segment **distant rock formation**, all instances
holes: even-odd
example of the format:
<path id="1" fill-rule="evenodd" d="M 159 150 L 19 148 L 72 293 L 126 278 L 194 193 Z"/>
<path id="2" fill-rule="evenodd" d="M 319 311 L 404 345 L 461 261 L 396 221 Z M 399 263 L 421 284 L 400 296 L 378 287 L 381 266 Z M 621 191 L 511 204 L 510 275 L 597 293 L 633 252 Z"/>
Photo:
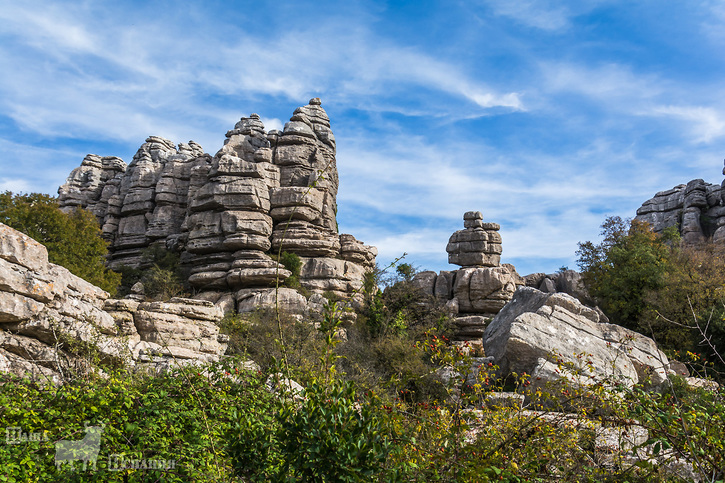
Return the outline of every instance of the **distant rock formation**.
<path id="1" fill-rule="evenodd" d="M 480 340 L 487 323 L 501 310 L 512 297 L 517 287 L 525 283 L 511 264 L 500 264 L 500 256 L 502 252 L 502 241 L 498 231 L 501 227 L 495 223 L 484 223 L 482 213 L 474 211 L 464 213 L 464 230 L 459 230 L 451 236 L 446 249 L 449 255 L 449 263 L 460 265 L 461 269 L 454 271 L 443 271 L 437 274 L 431 271 L 419 272 L 412 281 L 423 293 L 437 298 L 446 304 L 451 313 L 456 314 L 455 323 L 457 328 L 455 340 Z"/>
<path id="2" fill-rule="evenodd" d="M 219 334 L 217 323 L 223 316 L 222 311 L 209 302 L 185 299 L 173 299 L 167 303 L 155 302 L 140 303 L 132 299 L 116 300 L 108 299 L 109 294 L 74 275 L 64 268 L 49 262 L 46 247 L 0 222 L 0 370 L 58 384 L 71 375 L 75 376 L 98 369 L 89 364 L 89 360 L 76 354 L 94 353 L 100 366 L 146 367 L 156 372 L 172 365 L 217 361 L 226 349 L 227 336 Z"/>
<path id="3" fill-rule="evenodd" d="M 223 299 L 227 309 L 245 306 L 252 295 L 264 292 L 277 280 L 283 281 L 292 274 L 270 256 L 281 249 L 302 257 L 300 285 L 315 294 L 330 292 L 340 296 L 348 296 L 361 286 L 365 272 L 374 268 L 377 249 L 355 239 L 352 235 L 338 234 L 336 221 L 338 178 L 335 155 L 336 146 L 329 119 L 318 97 L 296 110 L 282 131 L 266 131 L 257 113 L 241 119 L 226 135 L 224 146 L 213 156 L 204 153 L 202 147 L 192 141 L 176 146 L 169 140 L 152 136 L 140 147 L 128 167 L 119 158 L 88 155 L 59 189 L 59 204 L 66 211 L 78 206 L 87 208 L 95 214 L 110 245 L 109 266 L 116 268 L 125 265 L 137 268 L 143 266 L 142 253 L 150 246 L 157 245 L 180 253 L 182 266 L 189 272 L 188 283 L 202 298 L 216 302 Z M 235 306 L 228 304 L 231 292 Z"/>
<path id="4" fill-rule="evenodd" d="M 645 202 L 638 210 L 635 219 L 647 222 L 652 225 L 654 231 L 661 232 L 667 227 L 674 226 L 678 228 L 684 243 L 689 244 L 699 244 L 709 240 L 715 243 L 725 243 L 725 180 L 719 185 L 707 183 L 700 179 L 689 181 L 686 185 L 679 185 L 670 190 L 659 192 L 651 199 Z M 722 172 L 725 176 L 725 167 Z"/>

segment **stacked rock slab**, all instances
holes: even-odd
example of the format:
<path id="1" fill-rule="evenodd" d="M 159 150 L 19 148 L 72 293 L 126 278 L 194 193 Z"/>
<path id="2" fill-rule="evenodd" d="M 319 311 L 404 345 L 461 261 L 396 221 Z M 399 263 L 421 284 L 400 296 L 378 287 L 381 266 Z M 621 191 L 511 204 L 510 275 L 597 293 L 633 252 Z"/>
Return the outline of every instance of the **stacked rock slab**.
<path id="1" fill-rule="evenodd" d="M 98 218 L 110 247 L 109 265 L 114 269 L 124 265 L 142 269 L 148 262 L 141 256 L 150 245 L 159 245 L 178 252 L 189 276 L 188 283 L 202 299 L 214 301 L 228 310 L 250 307 L 249 300 L 267 300 L 276 280 L 283 281 L 291 274 L 272 258 L 281 251 L 297 254 L 302 260 L 300 284 L 309 291 L 320 294 L 330 292 L 340 296 L 348 296 L 361 286 L 365 271 L 374 269 L 377 250 L 355 239 L 352 235 L 338 234 L 336 221 L 338 181 L 335 140 L 328 116 L 316 97 L 308 105 L 296 109 L 283 131 L 266 132 L 258 114 L 242 118 L 226 136 L 224 146 L 212 157 L 193 141 L 175 147 L 170 140 L 149 136 L 127 168 L 119 158 L 103 158 L 90 154 L 59 190 L 61 207 L 65 210 L 81 207 L 90 209 Z"/>
<path id="2" fill-rule="evenodd" d="M 270 285 L 278 276 L 281 282 L 291 274 L 266 254 L 271 248 L 270 237 L 272 233 L 273 223 L 270 214 L 270 191 L 279 186 L 279 169 L 272 162 L 272 153 L 259 115 L 253 114 L 247 118 L 242 118 L 228 134 L 225 144 L 213 158 L 207 176 L 207 182 L 197 190 L 190 199 L 188 209 L 189 214 L 185 224 L 188 234 L 185 251 L 182 255 L 182 262 L 190 268 L 189 285 L 201 290 L 234 290 L 247 287 Z"/>
<path id="3" fill-rule="evenodd" d="M 695 179 L 684 185 L 679 185 L 669 190 L 657 193 L 653 198 L 645 202 L 637 211 L 636 219 L 651 224 L 654 231 L 660 232 L 671 226 L 676 226 L 680 231 L 684 244 L 698 244 L 708 240 L 718 243 L 725 243 L 725 179 L 721 185 L 707 183 L 700 179 Z M 722 172 L 725 176 L 725 167 Z"/>
<path id="4" fill-rule="evenodd" d="M 456 340 L 480 340 L 487 323 L 510 301 L 517 287 L 525 283 L 511 264 L 499 264 L 502 251 L 502 242 L 499 232 L 500 226 L 495 223 L 484 223 L 482 213 L 472 211 L 464 214 L 464 230 L 457 231 L 451 236 L 446 249 L 449 255 L 449 262 L 463 267 L 457 271 L 423 272 L 416 275 L 412 282 L 426 294 L 432 296 L 446 303 L 451 312 L 457 314 L 455 321 L 457 327 Z"/>
<path id="5" fill-rule="evenodd" d="M 223 315 L 221 310 L 209 302 L 185 299 L 173 299 L 167 303 L 153 302 L 143 303 L 133 300 L 108 300 L 108 293 L 73 275 L 67 269 L 48 262 L 47 250 L 43 245 L 0 222 L 0 371 L 54 383 L 95 369 L 91 363 L 98 363 L 105 367 L 123 365 L 134 367 L 141 364 L 157 371 L 172 365 L 216 361 L 225 352 L 227 337 L 219 334 L 218 323 Z M 99 360 L 89 361 L 76 353 L 95 353 Z"/>

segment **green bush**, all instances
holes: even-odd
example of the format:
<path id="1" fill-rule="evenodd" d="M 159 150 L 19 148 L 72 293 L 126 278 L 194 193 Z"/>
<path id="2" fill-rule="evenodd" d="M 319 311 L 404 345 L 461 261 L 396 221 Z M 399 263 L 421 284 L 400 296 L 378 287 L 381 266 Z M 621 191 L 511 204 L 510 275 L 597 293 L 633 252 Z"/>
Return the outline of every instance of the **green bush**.
<path id="1" fill-rule="evenodd" d="M 266 401 L 271 397 L 264 387 L 262 376 L 234 369 L 235 365 L 231 360 L 228 364 L 205 368 L 204 372 L 193 367 L 160 375 L 147 376 L 113 373 L 106 379 L 74 380 L 57 387 L 44 387 L 4 374 L 0 375 L 0 424 L 3 428 L 20 427 L 23 432 L 45 434 L 45 441 L 0 445 L 0 465 L 3 469 L 0 481 L 15 482 L 35 481 L 102 482 L 166 481 L 171 482 L 202 481 L 228 481 L 232 474 L 231 461 L 226 450 L 230 432 L 239 414 L 256 411 L 260 406 L 256 401 Z M 60 440 L 81 440 L 85 422 L 91 426 L 104 425 L 95 472 L 90 468 L 83 472 L 80 463 L 66 463 L 56 468 L 54 463 L 55 443 Z M 122 455 L 125 460 L 174 460 L 174 467 L 166 470 L 145 469 L 113 471 L 114 455 Z"/>
<path id="2" fill-rule="evenodd" d="M 124 296 L 130 293 L 134 284 L 141 282 L 144 287 L 144 293 L 147 298 L 158 300 L 166 300 L 186 293 L 182 280 L 184 279 L 180 265 L 180 254 L 167 250 L 159 245 L 151 245 L 142 252 L 141 267 L 137 268 L 126 266 L 119 267 L 118 271 L 122 277 L 118 295 Z"/>
<path id="3" fill-rule="evenodd" d="M 675 227 L 668 228 L 662 235 L 654 233 L 646 223 L 622 220 L 618 217 L 609 217 L 602 226 L 603 241 L 598 244 L 587 242 L 579 243 L 578 262 L 586 287 L 594 299 L 613 322 L 652 337 L 665 349 L 699 352 L 705 351 L 712 361 L 719 364 L 721 370 L 725 368 L 717 355 L 725 350 L 725 248 L 710 244 L 694 247 L 681 246 Z"/>

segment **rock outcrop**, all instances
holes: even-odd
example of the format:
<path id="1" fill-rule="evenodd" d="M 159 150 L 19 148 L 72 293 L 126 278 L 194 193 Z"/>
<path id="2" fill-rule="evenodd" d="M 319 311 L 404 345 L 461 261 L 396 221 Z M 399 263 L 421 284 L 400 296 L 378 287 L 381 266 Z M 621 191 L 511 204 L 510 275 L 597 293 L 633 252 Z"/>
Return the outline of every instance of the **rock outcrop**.
<path id="1" fill-rule="evenodd" d="M 707 183 L 701 179 L 697 179 L 665 191 L 659 192 L 651 199 L 645 202 L 637 211 L 636 219 L 651 224 L 655 232 L 662 232 L 666 227 L 674 226 L 679 229 L 683 242 L 687 244 L 698 244 L 710 239 L 716 243 L 725 243 L 725 180 L 719 185 Z M 725 176 L 725 167 L 722 172 Z"/>
<path id="2" fill-rule="evenodd" d="M 512 297 L 517 287 L 525 283 L 511 264 L 499 264 L 502 251 L 502 241 L 498 231 L 500 227 L 495 223 L 484 223 L 481 212 L 472 212 L 464 213 L 464 230 L 457 231 L 451 236 L 446 249 L 449 255 L 449 263 L 460 265 L 461 269 L 454 271 L 443 271 L 437 274 L 431 271 L 419 272 L 411 282 L 420 289 L 423 294 L 436 298 L 447 305 L 449 311 L 455 315 L 456 340 L 480 340 L 487 323 L 501 310 Z"/>
<path id="3" fill-rule="evenodd" d="M 70 273 L 67 269 L 49 262 L 46 247 L 0 222 L 0 371 L 58 383 L 68 377 L 96 369 L 90 362 L 103 366 L 150 366 L 155 372 L 171 365 L 218 360 L 226 349 L 227 337 L 219 334 L 217 323 L 223 316 L 222 311 L 209 302 L 175 298 L 167 303 L 156 302 L 144 303 L 131 299 L 109 300 L 108 293 Z"/>
<path id="4" fill-rule="evenodd" d="M 335 153 L 336 145 L 329 118 L 316 97 L 308 105 L 296 109 L 283 131 L 266 131 L 257 113 L 243 118 L 227 133 L 224 146 L 212 157 L 193 141 L 176 146 L 169 140 L 152 136 L 147 139 L 128 166 L 119 159 L 88 155 L 58 191 L 61 209 L 87 208 L 95 214 L 110 245 L 109 265 L 114 269 L 124 265 L 143 269 L 149 262 L 141 256 L 148 247 L 156 245 L 179 253 L 191 287 L 201 299 L 217 302 L 228 311 L 248 303 L 250 290 L 263 293 L 278 280 L 283 282 L 292 273 L 271 257 L 281 250 L 301 256 L 302 266 L 299 281 L 302 287 L 314 293 L 331 292 L 339 296 L 348 296 L 361 286 L 365 272 L 374 268 L 377 250 L 356 240 L 352 235 L 338 234 L 336 221 L 338 181 Z"/>
<path id="5" fill-rule="evenodd" d="M 573 383 L 586 385 L 609 380 L 612 384 L 623 383 L 630 386 L 647 381 L 657 387 L 665 381 L 669 368 L 669 362 L 665 354 L 659 350 L 653 340 L 640 334 L 616 325 L 602 322 L 597 311 L 585 306 L 572 296 L 563 293 L 547 294 L 530 287 L 520 287 L 514 297 L 487 327 L 483 336 L 484 350 L 504 376 L 514 373 L 530 375 L 534 388 L 565 378 Z"/>

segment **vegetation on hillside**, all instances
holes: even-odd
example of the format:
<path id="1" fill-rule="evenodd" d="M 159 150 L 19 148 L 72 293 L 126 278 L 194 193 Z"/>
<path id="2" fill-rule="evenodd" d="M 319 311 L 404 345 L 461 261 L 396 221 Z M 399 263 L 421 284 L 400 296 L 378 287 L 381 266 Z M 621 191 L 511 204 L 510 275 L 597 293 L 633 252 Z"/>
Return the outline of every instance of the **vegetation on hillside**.
<path id="1" fill-rule="evenodd" d="M 223 325 L 237 354 L 216 365 L 190 366 L 160 375 L 124 372 L 72 378 L 61 386 L 47 386 L 1 374 L 0 424 L 42 437 L 0 446 L 1 481 L 302 481 L 355 482 L 379 481 L 504 482 L 553 481 L 688 481 L 683 461 L 710 482 L 725 477 L 725 392 L 688 388 L 678 376 L 660 393 L 619 385 L 605 379 L 588 386 L 565 384 L 528 392 L 530 380 L 525 374 L 507 382 L 507 389 L 529 394 L 524 408 L 491 402 L 490 396 L 503 388 L 492 365 L 476 370 L 473 348 L 449 342 L 440 312 L 421 312 L 419 295 L 403 273 L 385 290 L 366 293 L 363 312 L 354 320 L 342 302 L 330 301 L 319 320 L 282 319 L 282 334 L 276 332 L 277 315 L 261 313 L 226 318 Z M 96 466 L 83 469 L 80 461 L 53 463 L 57 441 L 80 441 L 85 427 L 103 427 Z M 613 450 L 599 438 L 609 430 L 617 444 L 645 430 L 646 437 L 625 445 L 625 451 Z M 288 389 L 287 376 L 301 383 L 303 393 Z M 251 357 L 260 365 L 257 370 L 242 361 Z"/>
<path id="2" fill-rule="evenodd" d="M 673 351 L 703 353 L 709 361 L 718 364 L 720 369 L 725 369 L 718 354 L 725 353 L 725 247 L 711 244 L 703 246 L 681 246 L 677 227 L 671 227 L 661 234 L 654 233 L 648 224 L 635 220 L 627 221 L 617 217 L 609 217 L 602 225 L 603 240 L 597 245 L 589 241 L 579 244 L 578 261 L 585 284 L 594 300 L 613 322 L 652 337 L 663 347 Z"/>

